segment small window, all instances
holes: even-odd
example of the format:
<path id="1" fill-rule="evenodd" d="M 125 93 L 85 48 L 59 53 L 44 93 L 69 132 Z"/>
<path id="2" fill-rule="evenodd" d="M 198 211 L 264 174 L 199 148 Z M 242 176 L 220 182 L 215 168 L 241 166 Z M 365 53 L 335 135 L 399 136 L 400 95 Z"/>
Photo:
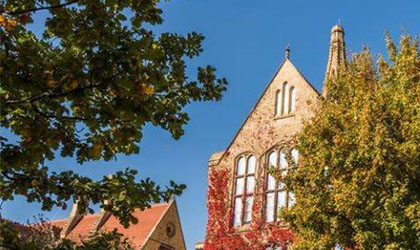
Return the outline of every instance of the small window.
<path id="1" fill-rule="evenodd" d="M 277 90 L 275 98 L 275 114 L 276 116 L 280 115 L 281 109 L 281 104 L 282 100 L 281 95 L 281 91 L 279 90 Z"/>
<path id="2" fill-rule="evenodd" d="M 286 82 L 284 82 L 282 88 L 282 102 L 281 111 L 281 115 L 285 114 L 288 109 L 288 103 L 287 99 L 288 97 L 288 93 L 286 93 L 288 89 L 288 83 Z"/>
<path id="3" fill-rule="evenodd" d="M 239 158 L 236 165 L 235 177 L 234 194 L 234 199 L 233 203 L 234 207 L 234 215 L 233 222 L 234 226 L 240 226 L 244 224 L 250 223 L 252 218 L 252 209 L 254 197 L 253 197 L 255 185 L 255 174 L 257 166 L 256 157 L 252 155 L 244 155 Z"/>
<path id="4" fill-rule="evenodd" d="M 291 207 L 295 202 L 294 195 L 286 189 L 285 185 L 280 181 L 276 180 L 271 174 L 267 173 L 266 184 L 266 222 L 272 222 L 277 221 L 278 213 L 282 207 Z M 268 163 L 267 170 L 272 167 L 280 168 L 282 175 L 286 175 L 290 168 L 291 164 L 288 164 L 286 157 L 286 149 L 277 149 L 270 152 L 268 156 Z M 298 151 L 295 149 L 291 149 L 291 154 L 294 162 L 297 163 L 298 157 Z"/>
<path id="5" fill-rule="evenodd" d="M 288 83 L 284 81 L 281 91 L 277 90 L 275 98 L 275 116 L 290 114 L 295 112 L 296 106 L 296 90 L 294 86 L 289 87 Z"/>
<path id="6" fill-rule="evenodd" d="M 288 112 L 289 114 L 295 112 L 295 104 L 296 92 L 294 87 L 292 86 L 289 91 L 289 99 Z"/>

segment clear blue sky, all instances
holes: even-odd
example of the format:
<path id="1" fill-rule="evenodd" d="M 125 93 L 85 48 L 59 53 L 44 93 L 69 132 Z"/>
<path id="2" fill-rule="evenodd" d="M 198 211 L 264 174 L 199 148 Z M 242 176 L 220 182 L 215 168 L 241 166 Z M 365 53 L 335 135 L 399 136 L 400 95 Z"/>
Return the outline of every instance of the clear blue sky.
<path id="1" fill-rule="evenodd" d="M 385 52 L 384 33 L 388 29 L 396 40 L 404 29 L 413 34 L 420 34 L 420 1 L 416 0 L 355 0 L 351 1 L 301 0 L 265 0 L 261 1 L 239 0 L 173 0 L 163 4 L 165 23 L 157 29 L 182 33 L 197 31 L 203 33 L 206 37 L 203 55 L 189 64 L 194 69 L 197 65 L 210 64 L 217 66 L 219 74 L 228 78 L 230 85 L 221 102 L 215 103 L 194 103 L 186 108 L 192 119 L 186 128 L 186 133 L 179 141 L 174 141 L 166 131 L 149 126 L 145 130 L 145 136 L 141 144 L 141 151 L 139 155 L 128 156 L 119 156 L 117 161 L 109 162 L 93 162 L 78 167 L 73 159 L 58 159 L 50 164 L 55 171 L 71 169 L 94 178 L 99 178 L 128 166 L 138 169 L 142 177 L 150 177 L 159 183 L 164 184 L 171 180 L 187 184 L 188 188 L 184 194 L 177 199 L 184 233 L 188 249 L 193 249 L 194 243 L 204 238 L 206 223 L 207 160 L 211 153 L 224 149 L 228 144 L 265 87 L 284 57 L 284 48 L 288 42 L 291 48 L 291 59 L 294 63 L 316 88 L 320 90 L 326 65 L 330 28 L 340 20 L 345 29 L 347 48 L 350 52 L 358 52 L 363 45 L 368 45 L 375 54 Z M 29 205 L 20 198 L 12 202 L 4 203 L 2 213 L 4 217 L 23 222 L 41 212 L 39 205 L 33 204 Z M 68 217 L 69 211 L 54 210 L 43 214 L 51 219 Z"/>

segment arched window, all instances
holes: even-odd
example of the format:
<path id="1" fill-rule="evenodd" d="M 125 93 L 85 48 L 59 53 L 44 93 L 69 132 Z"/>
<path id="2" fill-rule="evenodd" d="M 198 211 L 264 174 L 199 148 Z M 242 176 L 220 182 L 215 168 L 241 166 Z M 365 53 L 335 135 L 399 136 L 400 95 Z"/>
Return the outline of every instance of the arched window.
<path id="1" fill-rule="evenodd" d="M 289 98 L 288 113 L 291 113 L 295 111 L 295 105 L 296 91 L 293 85 L 291 88 L 290 86 L 289 93 Z"/>
<path id="2" fill-rule="evenodd" d="M 266 211 L 265 213 L 267 222 L 272 222 L 277 221 L 278 213 L 282 207 L 291 207 L 294 203 L 294 197 L 292 193 L 287 190 L 285 186 L 282 182 L 275 179 L 271 174 L 267 173 L 266 184 Z M 268 169 L 275 167 L 280 169 L 282 175 L 286 175 L 290 167 L 286 159 L 286 149 L 282 148 L 271 151 L 268 156 Z M 293 149 L 291 153 L 293 160 L 297 163 L 298 158 L 298 154 L 297 150 Z"/>
<path id="3" fill-rule="evenodd" d="M 286 82 L 284 82 L 282 88 L 282 98 L 281 115 L 282 115 L 286 113 L 288 109 L 288 101 L 286 100 L 288 97 L 288 93 L 286 93 L 288 89 L 288 87 L 287 89 L 288 83 Z"/>
<path id="4" fill-rule="evenodd" d="M 252 214 L 253 197 L 255 184 L 255 174 L 257 165 L 256 161 L 256 157 L 252 155 L 245 155 L 240 157 L 237 161 L 235 175 L 234 200 L 234 226 L 240 226 L 251 222 Z"/>
<path id="5" fill-rule="evenodd" d="M 281 110 L 281 104 L 282 100 L 281 95 L 281 91 L 279 90 L 277 90 L 275 98 L 275 115 L 278 116 L 280 114 Z"/>

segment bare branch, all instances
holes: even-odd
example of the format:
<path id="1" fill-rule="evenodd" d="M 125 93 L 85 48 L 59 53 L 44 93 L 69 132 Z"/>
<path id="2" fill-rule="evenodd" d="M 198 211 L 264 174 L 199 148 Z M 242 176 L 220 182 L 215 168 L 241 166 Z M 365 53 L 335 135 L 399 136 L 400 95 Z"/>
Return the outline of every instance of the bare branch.
<path id="1" fill-rule="evenodd" d="M 0 11 L 0 14 L 4 14 L 3 13 L 11 15 L 19 15 L 24 14 L 30 12 L 34 12 L 42 10 L 53 9 L 61 8 L 75 3 L 79 1 L 80 0 L 71 0 L 73 1 L 69 1 L 69 2 L 51 6 L 44 6 L 36 8 L 32 8 L 28 9 L 13 11 L 9 12 L 5 11 L 4 10 Z"/>

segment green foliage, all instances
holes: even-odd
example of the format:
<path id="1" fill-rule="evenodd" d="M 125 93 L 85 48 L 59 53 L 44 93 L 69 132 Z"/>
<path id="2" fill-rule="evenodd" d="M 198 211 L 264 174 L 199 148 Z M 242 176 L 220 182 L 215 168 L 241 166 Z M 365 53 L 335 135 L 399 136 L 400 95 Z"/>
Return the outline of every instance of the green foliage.
<path id="1" fill-rule="evenodd" d="M 134 207 L 145 208 L 152 202 L 167 200 L 173 195 L 179 195 L 185 186 L 172 183 L 164 191 L 149 179 L 139 181 L 135 180 L 136 171 L 128 169 L 117 173 L 111 178 L 105 177 L 98 182 L 70 171 L 56 172 L 49 171 L 47 164 L 58 156 L 76 158 L 79 165 L 89 161 L 116 159 L 117 154 L 138 154 L 144 125 L 150 123 L 168 130 L 176 140 L 184 133 L 183 127 L 189 119 L 183 108 L 192 101 L 205 101 L 220 100 L 228 81 L 216 77 L 214 67 L 208 66 L 197 69 L 197 80 L 189 80 L 186 73 L 186 60 L 197 57 L 202 51 L 203 36 L 194 32 L 184 35 L 169 33 L 154 34 L 153 28 L 163 22 L 158 0 L 137 1 L 133 0 L 74 0 L 70 1 L 50 0 L 6 0 L 0 8 L 0 107 L 0 126 L 18 137 L 16 142 L 1 135 L 0 196 L 1 200 L 11 200 L 17 195 L 24 195 L 29 202 L 41 202 L 44 211 L 59 205 L 65 209 L 65 202 L 72 198 L 81 200 L 81 206 L 87 206 L 89 202 L 98 203 L 104 200 L 112 200 L 112 204 L 104 207 L 118 217 L 125 226 L 136 219 L 130 215 Z M 40 11 L 48 12 L 42 37 L 37 37 L 27 27 L 33 21 L 33 14 Z"/>
<path id="2" fill-rule="evenodd" d="M 88 250 L 99 249 L 122 250 L 129 250 L 134 249 L 129 240 L 123 237 L 123 235 L 115 231 L 100 233 L 96 233 L 84 240 L 79 245 L 67 239 L 59 240 L 54 234 L 51 226 L 44 222 L 40 222 L 36 224 L 25 226 L 11 223 L 4 220 L 0 222 L 0 248 L 9 249 L 32 250 Z"/>
<path id="3" fill-rule="evenodd" d="M 341 70 L 338 78 L 327 83 L 329 94 L 326 100 L 321 103 L 318 112 L 298 137 L 298 149 L 300 153 L 299 167 L 289 175 L 286 181 L 288 186 L 295 194 L 297 203 L 290 211 L 284 211 L 283 215 L 297 235 L 293 249 L 331 250 L 337 243 L 345 249 L 387 250 L 400 249 L 411 250 L 420 249 L 420 59 L 417 40 L 408 35 L 403 35 L 398 48 L 387 36 L 389 63 L 380 56 L 375 64 L 370 53 L 367 49 L 353 56 L 346 69 Z"/>

